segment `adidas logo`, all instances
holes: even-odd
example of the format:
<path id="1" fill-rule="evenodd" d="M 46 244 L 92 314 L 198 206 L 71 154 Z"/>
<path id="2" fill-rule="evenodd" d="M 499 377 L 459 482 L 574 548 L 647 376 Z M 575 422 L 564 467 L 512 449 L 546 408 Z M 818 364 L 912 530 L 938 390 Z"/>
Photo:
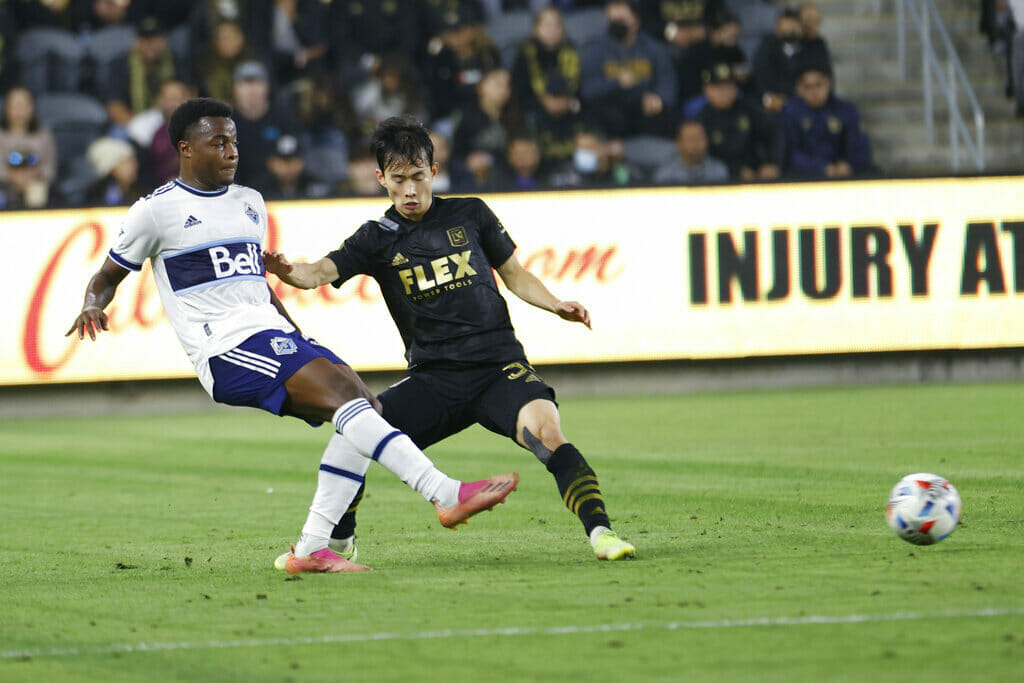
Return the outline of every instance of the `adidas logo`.
<path id="1" fill-rule="evenodd" d="M 202 223 L 203 222 L 192 215 L 189 215 L 183 227 L 186 229 L 193 227 Z"/>
<path id="2" fill-rule="evenodd" d="M 408 259 L 399 252 L 394 257 L 391 263 L 392 266 L 398 266 L 403 265 L 408 263 Z"/>

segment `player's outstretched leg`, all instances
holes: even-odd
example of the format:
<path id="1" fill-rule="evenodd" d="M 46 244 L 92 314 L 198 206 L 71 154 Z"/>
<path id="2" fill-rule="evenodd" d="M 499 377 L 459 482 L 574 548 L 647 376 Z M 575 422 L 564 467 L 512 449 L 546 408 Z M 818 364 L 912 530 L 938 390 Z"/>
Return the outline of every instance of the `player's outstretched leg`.
<path id="1" fill-rule="evenodd" d="M 458 502 L 448 509 L 435 502 L 435 506 L 441 524 L 450 529 L 455 529 L 461 524 L 466 524 L 469 518 L 482 511 L 491 509 L 496 505 L 503 502 L 510 493 L 515 490 L 519 481 L 519 475 L 515 473 L 509 473 L 480 481 L 461 484 L 458 496 Z"/>
<path id="2" fill-rule="evenodd" d="M 596 557 L 601 560 L 616 560 L 635 557 L 636 549 L 632 544 L 619 538 L 612 530 L 596 475 L 579 451 L 570 443 L 564 443 L 552 452 L 545 466 L 554 477 L 564 503 L 569 510 L 579 517 L 589 538 Z"/>
<path id="3" fill-rule="evenodd" d="M 335 520 L 339 519 L 361 489 L 370 461 L 361 455 L 349 441 L 339 434 L 334 434 L 328 443 L 319 466 L 317 489 L 299 540 L 289 553 L 282 554 L 275 561 L 275 567 L 291 574 L 311 572 L 330 573 L 370 571 L 370 567 L 354 563 L 354 553 L 346 557 L 329 548 L 329 537 L 335 525 Z"/>

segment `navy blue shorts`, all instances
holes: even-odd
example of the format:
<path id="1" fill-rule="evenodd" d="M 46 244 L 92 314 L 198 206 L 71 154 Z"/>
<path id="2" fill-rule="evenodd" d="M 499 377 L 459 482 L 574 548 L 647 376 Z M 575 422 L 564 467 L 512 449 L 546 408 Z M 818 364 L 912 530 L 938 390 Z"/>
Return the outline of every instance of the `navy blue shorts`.
<path id="1" fill-rule="evenodd" d="M 287 397 L 285 382 L 302 367 L 317 357 L 323 357 L 335 364 L 345 363 L 332 352 L 311 339 L 307 339 L 297 332 L 287 333 L 280 330 L 265 330 L 250 336 L 236 348 L 209 359 L 209 367 L 214 380 L 213 398 L 218 402 L 230 405 L 255 407 L 280 416 Z"/>

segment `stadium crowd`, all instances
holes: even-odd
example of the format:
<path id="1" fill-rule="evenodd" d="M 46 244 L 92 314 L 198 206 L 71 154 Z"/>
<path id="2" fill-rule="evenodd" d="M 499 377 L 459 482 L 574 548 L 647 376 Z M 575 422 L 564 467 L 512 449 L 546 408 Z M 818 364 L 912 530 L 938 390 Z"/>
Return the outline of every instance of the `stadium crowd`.
<path id="1" fill-rule="evenodd" d="M 834 95 L 831 55 L 819 31 L 823 15 L 812 2 L 793 9 L 764 0 L 141 0 L 0 0 L 0 209 L 127 204 L 177 175 L 177 155 L 166 134 L 166 122 L 177 104 L 197 95 L 219 98 L 233 104 L 241 151 L 236 181 L 260 190 L 269 199 L 381 195 L 366 137 L 379 121 L 394 115 L 409 114 L 429 124 L 441 170 L 434 189 L 440 193 L 734 182 L 780 178 L 829 178 L 871 173 L 871 152 L 854 105 Z"/>

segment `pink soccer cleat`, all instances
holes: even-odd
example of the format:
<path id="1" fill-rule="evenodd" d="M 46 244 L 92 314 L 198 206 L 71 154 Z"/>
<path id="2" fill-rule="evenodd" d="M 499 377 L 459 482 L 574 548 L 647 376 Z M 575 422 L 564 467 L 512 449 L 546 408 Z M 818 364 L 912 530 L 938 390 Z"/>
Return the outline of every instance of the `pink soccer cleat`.
<path id="1" fill-rule="evenodd" d="M 461 484 L 458 495 L 458 503 L 450 508 L 444 508 L 435 502 L 435 507 L 441 524 L 447 528 L 454 529 L 460 524 L 466 524 L 468 519 L 479 512 L 489 510 L 506 498 L 516 488 L 519 481 L 519 475 L 515 473 L 509 473 L 480 481 Z"/>
<path id="2" fill-rule="evenodd" d="M 275 562 L 275 568 L 284 569 L 288 574 L 311 573 L 335 573 L 366 572 L 373 571 L 369 566 L 358 564 L 347 560 L 328 548 L 324 548 L 304 557 L 295 557 L 293 545 L 292 551 L 278 558 Z"/>

